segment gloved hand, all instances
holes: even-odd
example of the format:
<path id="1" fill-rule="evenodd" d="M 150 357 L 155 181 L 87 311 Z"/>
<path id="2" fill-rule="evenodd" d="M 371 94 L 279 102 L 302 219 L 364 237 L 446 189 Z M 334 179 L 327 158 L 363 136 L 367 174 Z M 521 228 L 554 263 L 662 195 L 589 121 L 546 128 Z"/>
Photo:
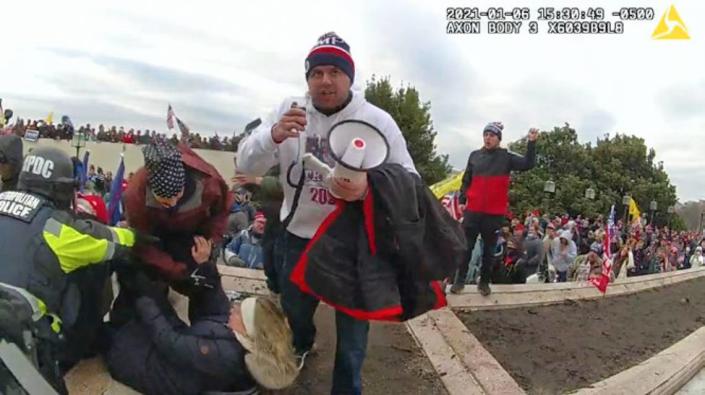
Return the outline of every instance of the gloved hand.
<path id="1" fill-rule="evenodd" d="M 211 289 L 214 288 L 214 281 L 219 281 L 216 275 L 216 279 L 204 272 L 203 268 L 208 266 L 207 264 L 198 267 L 189 274 L 188 280 L 192 286 Z"/>
<path id="2" fill-rule="evenodd" d="M 144 296 L 159 301 L 165 299 L 167 290 L 165 284 L 150 280 L 146 274 L 141 270 L 137 269 L 137 270 L 132 269 L 121 274 L 120 284 L 128 293 L 137 297 Z"/>
<path id="3" fill-rule="evenodd" d="M 127 228 L 134 234 L 135 240 L 135 245 L 150 245 L 160 243 L 162 240 L 158 237 L 138 230 L 134 228 Z"/>

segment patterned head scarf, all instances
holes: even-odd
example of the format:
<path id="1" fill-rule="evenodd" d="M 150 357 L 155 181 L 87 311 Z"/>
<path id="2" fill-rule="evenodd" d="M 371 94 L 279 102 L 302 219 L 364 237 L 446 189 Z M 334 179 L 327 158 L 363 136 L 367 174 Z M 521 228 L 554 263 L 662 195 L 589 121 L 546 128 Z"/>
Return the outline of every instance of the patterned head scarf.
<path id="1" fill-rule="evenodd" d="M 162 198 L 172 198 L 178 195 L 184 189 L 185 183 L 185 171 L 180 152 L 172 145 L 166 142 L 161 142 L 152 143 L 143 148 L 143 153 L 145 160 L 145 165 L 147 169 L 149 185 L 156 196 Z"/>

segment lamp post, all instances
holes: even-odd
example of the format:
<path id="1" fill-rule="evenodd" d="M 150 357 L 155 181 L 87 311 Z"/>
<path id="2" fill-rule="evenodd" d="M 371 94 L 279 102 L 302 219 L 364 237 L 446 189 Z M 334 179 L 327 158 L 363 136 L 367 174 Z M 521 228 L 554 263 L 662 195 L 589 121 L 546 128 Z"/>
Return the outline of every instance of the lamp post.
<path id="1" fill-rule="evenodd" d="M 544 183 L 544 187 L 543 190 L 547 198 L 547 206 L 546 213 L 550 212 L 550 198 L 551 194 L 555 193 L 556 187 L 556 183 L 551 180 L 549 180 Z"/>
<path id="2" fill-rule="evenodd" d="M 658 205 L 656 201 L 654 200 L 652 200 L 649 207 L 651 212 L 651 217 L 650 224 L 653 224 L 655 211 L 657 211 Z"/>
<path id="3" fill-rule="evenodd" d="M 631 195 L 625 194 L 622 199 L 622 203 L 624 207 L 624 217 L 623 224 L 626 230 L 626 226 L 628 219 L 628 207 L 631 199 Z"/>
<path id="4" fill-rule="evenodd" d="M 675 211 L 675 207 L 673 206 L 669 206 L 667 210 L 667 211 L 669 215 L 668 223 L 669 233 L 671 230 L 671 223 L 672 217 Z"/>
<path id="5" fill-rule="evenodd" d="M 84 132 L 80 131 L 75 131 L 72 138 L 71 142 L 71 146 L 75 148 L 76 150 L 76 158 L 78 158 L 79 157 L 80 149 L 85 147 L 86 145 L 86 138 Z"/>

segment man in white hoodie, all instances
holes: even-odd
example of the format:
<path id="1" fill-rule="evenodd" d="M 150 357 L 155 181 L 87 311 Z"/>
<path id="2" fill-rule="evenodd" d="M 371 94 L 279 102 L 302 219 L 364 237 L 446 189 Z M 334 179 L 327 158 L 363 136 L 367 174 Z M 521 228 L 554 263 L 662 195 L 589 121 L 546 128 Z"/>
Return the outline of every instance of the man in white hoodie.
<path id="1" fill-rule="evenodd" d="M 344 120 L 359 120 L 369 123 L 381 131 L 389 144 L 389 154 L 387 162 L 401 164 L 411 173 L 418 174 L 406 146 L 406 142 L 398 126 L 389 114 L 366 101 L 363 93 L 350 90 L 354 79 L 354 64 L 348 44 L 334 33 L 327 33 L 320 37 L 306 58 L 305 68 L 308 91 L 305 97 L 289 98 L 247 138 L 240 143 L 237 160 L 238 171 L 257 176 L 262 175 L 275 165 L 279 166 L 284 195 L 280 216 L 286 227 L 275 244 L 275 264 L 282 305 L 292 329 L 295 349 L 303 359 L 313 346 L 316 329 L 313 322 L 313 317 L 319 301 L 313 297 L 300 291 L 289 279 L 290 274 L 307 244 L 323 221 L 335 208 L 336 197 L 349 201 L 361 200 L 367 190 L 367 180 L 352 185 L 333 179 L 328 184 L 318 172 L 305 168 L 302 175 L 302 158 L 305 153 L 313 153 L 317 158 L 331 166 L 335 164 L 328 150 L 327 137 L 332 126 Z M 369 322 L 358 320 L 338 311 L 336 315 L 337 341 L 332 394 L 358 394 L 362 392 L 361 371 L 366 352 Z"/>

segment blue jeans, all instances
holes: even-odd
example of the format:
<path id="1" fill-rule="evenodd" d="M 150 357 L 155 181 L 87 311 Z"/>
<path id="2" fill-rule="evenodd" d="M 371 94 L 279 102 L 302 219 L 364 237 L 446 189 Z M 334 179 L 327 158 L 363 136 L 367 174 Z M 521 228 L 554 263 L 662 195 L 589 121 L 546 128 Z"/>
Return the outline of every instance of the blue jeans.
<path id="1" fill-rule="evenodd" d="M 456 283 L 463 283 L 466 281 L 470 263 L 471 263 L 474 249 L 478 235 L 482 237 L 482 258 L 480 268 L 480 282 L 489 284 L 492 276 L 498 234 L 500 228 L 503 220 L 502 216 L 493 215 L 470 212 L 464 212 L 463 227 L 465 233 L 468 249 L 465 257 L 457 272 Z"/>
<path id="2" fill-rule="evenodd" d="M 319 300 L 312 296 L 301 292 L 298 287 L 289 280 L 290 273 L 310 240 L 298 237 L 288 232 L 284 231 L 276 241 L 274 248 L 283 252 L 280 254 L 274 253 L 279 286 L 281 293 L 281 303 L 293 333 L 294 349 L 300 354 L 311 349 L 314 342 L 316 330 L 313 320 Z M 337 337 L 335 363 L 333 377 L 332 394 L 361 394 L 362 390 L 361 375 L 362 366 L 365 359 L 369 328 L 369 322 L 358 320 L 336 310 L 336 333 Z"/>

